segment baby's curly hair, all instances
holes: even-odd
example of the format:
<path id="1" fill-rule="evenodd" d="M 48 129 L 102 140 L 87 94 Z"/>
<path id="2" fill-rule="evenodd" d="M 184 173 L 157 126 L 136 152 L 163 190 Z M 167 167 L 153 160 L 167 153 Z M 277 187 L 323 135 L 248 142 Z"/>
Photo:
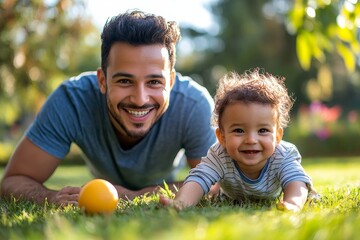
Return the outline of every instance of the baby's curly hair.
<path id="1" fill-rule="evenodd" d="M 253 69 L 255 70 L 249 70 L 241 75 L 235 72 L 230 72 L 220 79 L 215 97 L 215 103 L 214 116 L 213 120 L 216 125 L 221 128 L 221 119 L 226 106 L 236 102 L 268 104 L 275 108 L 278 115 L 278 125 L 283 128 L 287 126 L 290 120 L 290 111 L 295 100 L 288 94 L 287 89 L 284 83 L 285 78 L 281 77 L 276 77 L 266 72 L 262 71 L 258 68 Z"/>

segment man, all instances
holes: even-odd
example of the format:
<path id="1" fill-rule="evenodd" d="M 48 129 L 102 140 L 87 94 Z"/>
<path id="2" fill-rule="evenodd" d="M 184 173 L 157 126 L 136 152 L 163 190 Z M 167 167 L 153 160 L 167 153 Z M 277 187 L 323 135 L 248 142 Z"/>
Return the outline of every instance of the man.
<path id="1" fill-rule="evenodd" d="M 76 204 L 81 187 L 64 187 L 58 191 L 45 188 L 43 184 L 52 174 L 67 154 L 72 143 L 77 144 L 86 156 L 86 162 L 95 178 L 107 179 L 115 185 L 120 197 L 130 199 L 147 192 L 153 192 L 165 180 L 168 185 L 172 185 L 175 171 L 179 164 L 175 159 L 180 150 L 184 149 L 190 167 L 194 167 L 206 153 L 208 149 L 215 141 L 215 136 L 210 123 L 213 102 L 208 92 L 193 81 L 176 73 L 174 68 L 176 56 L 175 46 L 180 37 L 180 31 L 175 22 L 166 22 L 165 18 L 137 11 L 117 15 L 106 23 L 102 33 L 101 66 L 96 73 L 85 73 L 64 83 L 52 93 L 16 148 L 5 171 L 1 184 L 1 196 L 8 198 L 12 196 L 40 203 L 46 201 L 61 205 Z"/>

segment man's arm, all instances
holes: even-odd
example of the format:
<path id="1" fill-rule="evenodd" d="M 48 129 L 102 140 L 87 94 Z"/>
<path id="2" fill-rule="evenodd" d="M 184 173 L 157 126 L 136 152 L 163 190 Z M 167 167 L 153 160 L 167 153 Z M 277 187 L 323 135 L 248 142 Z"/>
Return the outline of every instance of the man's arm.
<path id="1" fill-rule="evenodd" d="M 18 199 L 23 199 L 32 201 L 38 203 L 44 203 L 46 199 L 50 203 L 54 203 L 60 205 L 73 204 L 77 204 L 78 195 L 80 191 L 80 187 L 65 187 L 58 191 L 47 189 L 43 184 L 53 173 L 59 164 L 60 160 L 47 153 L 32 143 L 28 138 L 24 137 L 20 142 L 8 163 L 1 181 L 0 190 L 1 196 L 5 198 L 11 198 L 12 196 Z"/>

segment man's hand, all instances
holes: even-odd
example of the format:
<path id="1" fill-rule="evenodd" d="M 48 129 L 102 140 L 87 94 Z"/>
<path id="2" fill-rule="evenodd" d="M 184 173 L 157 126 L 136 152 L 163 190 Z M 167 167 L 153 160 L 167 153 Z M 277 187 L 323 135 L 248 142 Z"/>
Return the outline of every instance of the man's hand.
<path id="1" fill-rule="evenodd" d="M 56 192 L 54 192 L 53 196 L 52 196 L 48 199 L 49 203 L 52 203 L 61 206 L 71 205 L 78 206 L 78 199 L 81 188 L 79 187 L 73 187 L 67 186 Z"/>
<path id="2" fill-rule="evenodd" d="M 39 204 L 43 204 L 46 201 L 51 204 L 54 204 L 59 206 L 63 206 L 71 204 L 77 206 L 79 193 L 81 189 L 80 187 L 65 187 L 58 191 L 52 190 L 47 188 L 42 184 L 28 177 L 22 176 L 10 176 L 3 179 L 1 191 L 2 197 L 9 199 L 12 197 L 19 199 L 31 201 Z"/>

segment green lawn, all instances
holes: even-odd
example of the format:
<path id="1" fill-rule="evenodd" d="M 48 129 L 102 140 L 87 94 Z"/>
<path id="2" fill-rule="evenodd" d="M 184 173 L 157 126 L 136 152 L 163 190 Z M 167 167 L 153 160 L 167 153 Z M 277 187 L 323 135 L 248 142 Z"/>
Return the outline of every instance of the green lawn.
<path id="1" fill-rule="evenodd" d="M 181 212 L 159 206 L 157 202 L 158 196 L 154 195 L 138 198 L 131 202 L 120 201 L 116 212 L 110 216 L 87 216 L 75 207 L 58 208 L 48 205 L 40 206 L 25 202 L 0 202 L 0 239 L 166 239 L 318 239 L 360 239 L 360 158 L 330 158 L 322 159 L 303 159 L 303 166 L 312 177 L 315 186 L 322 196 L 322 201 L 312 206 L 306 206 L 301 213 L 296 213 L 283 212 L 276 210 L 274 202 L 267 205 L 254 204 L 234 205 L 222 202 L 214 202 L 204 199 L 199 206 L 191 208 Z M 64 166 L 59 168 L 51 179 L 45 184 L 50 187 L 57 188 L 66 185 L 82 185 L 91 178 L 87 170 L 83 167 Z M 182 176 L 187 174 L 183 171 Z"/>

